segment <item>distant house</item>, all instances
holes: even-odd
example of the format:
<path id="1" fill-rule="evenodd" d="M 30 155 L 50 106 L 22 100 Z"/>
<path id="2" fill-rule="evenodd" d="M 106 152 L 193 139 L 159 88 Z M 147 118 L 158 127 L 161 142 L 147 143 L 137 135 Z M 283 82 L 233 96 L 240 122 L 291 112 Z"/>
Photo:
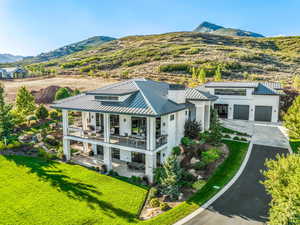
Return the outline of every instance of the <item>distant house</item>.
<path id="1" fill-rule="evenodd" d="M 27 71 L 24 69 L 17 67 L 11 67 L 9 68 L 0 68 L 0 78 L 5 79 L 24 78 L 27 74 Z"/>

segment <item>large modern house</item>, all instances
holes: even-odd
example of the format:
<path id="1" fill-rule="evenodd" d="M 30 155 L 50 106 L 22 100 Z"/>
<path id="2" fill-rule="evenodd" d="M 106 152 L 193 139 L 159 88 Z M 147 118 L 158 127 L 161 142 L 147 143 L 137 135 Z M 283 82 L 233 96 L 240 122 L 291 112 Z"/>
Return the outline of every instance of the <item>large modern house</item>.
<path id="1" fill-rule="evenodd" d="M 63 142 L 64 154 L 67 160 L 71 159 L 70 142 L 82 143 L 83 152 L 92 151 L 95 156 L 99 155 L 109 171 L 114 168 L 112 163 L 114 159 L 124 162 L 131 167 L 137 168 L 139 163 L 150 183 L 153 181 L 153 169 L 160 165 L 170 153 L 173 147 L 177 146 L 184 135 L 184 125 L 187 120 L 195 120 L 201 123 L 202 131 L 210 129 L 210 112 L 212 107 L 216 108 L 221 118 L 278 122 L 279 98 L 281 88 L 278 84 L 221 82 L 211 82 L 197 88 L 187 88 L 183 86 L 148 80 L 142 78 L 121 82 L 107 86 L 56 102 L 51 107 L 61 109 L 63 114 Z M 80 122 L 75 126 L 69 122 L 70 111 L 80 113 L 81 117 Z"/>
<path id="2" fill-rule="evenodd" d="M 12 67 L 8 68 L 0 68 L 0 78 L 10 79 L 17 78 L 23 78 L 27 75 L 27 71 L 21 68 L 17 67 Z"/>
<path id="3" fill-rule="evenodd" d="M 203 91 L 206 91 L 213 95 L 217 96 L 218 98 L 214 103 L 214 107 L 217 111 L 220 118 L 243 120 L 257 121 L 270 122 L 278 122 L 279 117 L 280 97 L 283 93 L 281 85 L 279 83 L 257 82 L 209 82 L 197 88 Z"/>

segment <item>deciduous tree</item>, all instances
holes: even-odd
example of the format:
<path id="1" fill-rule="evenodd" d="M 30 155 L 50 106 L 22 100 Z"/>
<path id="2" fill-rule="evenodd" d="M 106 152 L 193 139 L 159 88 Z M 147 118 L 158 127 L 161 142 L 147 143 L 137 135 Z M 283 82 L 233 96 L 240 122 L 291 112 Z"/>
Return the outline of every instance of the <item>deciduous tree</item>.
<path id="1" fill-rule="evenodd" d="M 284 124 L 288 130 L 289 134 L 290 137 L 295 138 L 300 138 L 300 96 L 298 96 L 294 101 L 292 105 L 284 116 Z"/>

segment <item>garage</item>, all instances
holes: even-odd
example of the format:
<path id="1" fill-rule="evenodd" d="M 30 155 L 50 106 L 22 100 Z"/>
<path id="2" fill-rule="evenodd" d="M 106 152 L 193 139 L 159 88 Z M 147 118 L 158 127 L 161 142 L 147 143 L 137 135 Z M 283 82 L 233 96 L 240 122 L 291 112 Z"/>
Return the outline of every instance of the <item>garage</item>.
<path id="1" fill-rule="evenodd" d="M 255 106 L 255 121 L 271 122 L 272 118 L 272 106 Z"/>
<path id="2" fill-rule="evenodd" d="M 234 119 L 245 120 L 249 120 L 249 105 L 234 105 L 234 112 L 233 117 Z"/>

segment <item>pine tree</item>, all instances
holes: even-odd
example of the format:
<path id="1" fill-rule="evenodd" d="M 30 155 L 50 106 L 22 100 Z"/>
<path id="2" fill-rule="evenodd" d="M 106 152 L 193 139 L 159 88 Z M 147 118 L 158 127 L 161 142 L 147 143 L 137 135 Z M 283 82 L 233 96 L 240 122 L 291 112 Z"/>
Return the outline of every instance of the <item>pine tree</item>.
<path id="1" fill-rule="evenodd" d="M 206 73 L 205 69 L 202 68 L 199 72 L 198 77 L 198 82 L 202 84 L 206 83 Z"/>
<path id="2" fill-rule="evenodd" d="M 296 90 L 300 91 L 300 75 L 296 75 L 293 82 L 293 86 Z"/>
<path id="3" fill-rule="evenodd" d="M 180 193 L 180 182 L 182 175 L 182 170 L 175 154 L 171 154 L 166 160 L 166 161 L 163 166 L 163 175 L 160 182 L 162 195 L 163 194 L 170 196 L 170 198 L 174 200 L 178 199 L 178 197 Z"/>
<path id="4" fill-rule="evenodd" d="M 212 110 L 211 116 L 210 131 L 210 137 L 212 144 L 214 144 L 216 145 L 220 143 L 222 138 L 221 125 L 218 115 L 216 110 Z"/>
<path id="5" fill-rule="evenodd" d="M 284 124 L 286 128 L 287 128 L 289 132 L 289 136 L 293 138 L 300 138 L 300 96 L 298 96 L 294 101 L 292 105 L 284 116 Z"/>
<path id="6" fill-rule="evenodd" d="M 215 73 L 214 80 L 217 81 L 221 81 L 222 79 L 222 74 L 221 67 L 222 66 L 218 65 L 216 70 Z"/>
<path id="7" fill-rule="evenodd" d="M 12 105 L 8 104 L 5 103 L 4 96 L 4 87 L 2 83 L 0 83 L 0 138 L 9 137 L 11 133 L 13 126 L 13 118 L 11 113 Z"/>
<path id="8" fill-rule="evenodd" d="M 19 88 L 17 93 L 16 100 L 16 111 L 21 114 L 25 116 L 32 114 L 33 114 L 36 108 L 35 103 L 35 99 L 33 95 L 27 90 L 25 86 L 21 86 L 23 87 Z"/>
<path id="9" fill-rule="evenodd" d="M 36 117 L 40 120 L 43 120 L 47 118 L 49 114 L 47 109 L 46 108 L 42 103 L 37 109 L 35 113 Z"/>
<path id="10" fill-rule="evenodd" d="M 197 80 L 198 73 L 198 69 L 194 67 L 192 67 L 192 80 L 195 81 Z"/>

